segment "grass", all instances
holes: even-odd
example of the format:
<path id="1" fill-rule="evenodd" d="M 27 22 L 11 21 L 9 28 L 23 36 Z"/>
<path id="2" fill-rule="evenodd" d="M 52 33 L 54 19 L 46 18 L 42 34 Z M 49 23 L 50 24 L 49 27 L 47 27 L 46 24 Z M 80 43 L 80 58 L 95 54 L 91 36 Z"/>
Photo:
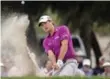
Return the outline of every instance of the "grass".
<path id="1" fill-rule="evenodd" d="M 97 76 L 89 77 L 71 77 L 67 76 L 61 77 L 40 77 L 32 76 L 28 76 L 26 77 L 3 77 L 0 79 L 110 79 L 110 76 L 109 78 L 105 77 L 100 77 L 102 76 L 97 77 L 99 76 L 95 77 Z"/>

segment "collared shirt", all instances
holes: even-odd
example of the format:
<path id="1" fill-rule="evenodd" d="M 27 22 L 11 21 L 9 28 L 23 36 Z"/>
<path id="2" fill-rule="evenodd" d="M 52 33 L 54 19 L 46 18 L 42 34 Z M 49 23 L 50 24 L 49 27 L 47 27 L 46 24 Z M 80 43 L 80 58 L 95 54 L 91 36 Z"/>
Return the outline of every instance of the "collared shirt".
<path id="1" fill-rule="evenodd" d="M 74 58 L 74 55 L 75 51 L 73 47 L 72 38 L 69 30 L 67 26 L 63 25 L 62 26 L 56 27 L 55 26 L 55 31 L 53 35 L 51 36 L 50 34 L 44 39 L 43 44 L 44 49 L 45 47 L 45 52 L 48 53 L 48 50 L 52 50 L 54 54 L 56 57 L 57 60 L 60 52 L 61 45 L 61 41 L 66 39 L 67 41 L 68 39 L 68 48 L 66 54 L 64 58 L 64 61 L 71 58 Z"/>

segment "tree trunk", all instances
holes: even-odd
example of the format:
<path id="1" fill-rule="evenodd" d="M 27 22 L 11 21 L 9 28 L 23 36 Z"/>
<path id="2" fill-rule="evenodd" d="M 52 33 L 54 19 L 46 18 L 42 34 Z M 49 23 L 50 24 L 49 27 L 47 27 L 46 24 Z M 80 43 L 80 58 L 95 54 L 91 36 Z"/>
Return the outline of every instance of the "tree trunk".
<path id="1" fill-rule="evenodd" d="M 90 58 L 90 54 L 91 44 L 91 37 L 90 39 L 91 35 L 91 23 L 92 25 L 91 20 L 89 14 L 85 13 L 84 14 L 81 19 L 80 22 L 81 23 L 80 28 L 80 35 L 84 43 L 86 50 L 87 58 Z"/>
<path id="2" fill-rule="evenodd" d="M 91 44 L 94 51 L 95 52 L 96 62 L 97 66 L 99 63 L 99 59 L 102 54 L 100 48 L 100 47 L 96 38 L 94 31 L 91 31 Z"/>

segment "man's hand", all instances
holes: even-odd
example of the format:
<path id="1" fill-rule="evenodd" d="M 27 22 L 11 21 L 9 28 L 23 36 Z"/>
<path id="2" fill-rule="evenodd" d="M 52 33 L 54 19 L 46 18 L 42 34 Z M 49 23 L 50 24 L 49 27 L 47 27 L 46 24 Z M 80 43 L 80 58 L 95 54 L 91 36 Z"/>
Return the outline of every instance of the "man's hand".
<path id="1" fill-rule="evenodd" d="M 57 63 L 54 63 L 52 67 L 53 67 L 54 70 L 59 70 L 59 65 L 58 67 Z"/>
<path id="2" fill-rule="evenodd" d="M 60 69 L 64 64 L 62 60 L 57 60 L 57 64 Z"/>
<path id="3" fill-rule="evenodd" d="M 58 62 L 53 64 L 53 68 L 56 70 L 59 70 L 64 64 L 62 60 L 58 60 L 56 61 Z"/>

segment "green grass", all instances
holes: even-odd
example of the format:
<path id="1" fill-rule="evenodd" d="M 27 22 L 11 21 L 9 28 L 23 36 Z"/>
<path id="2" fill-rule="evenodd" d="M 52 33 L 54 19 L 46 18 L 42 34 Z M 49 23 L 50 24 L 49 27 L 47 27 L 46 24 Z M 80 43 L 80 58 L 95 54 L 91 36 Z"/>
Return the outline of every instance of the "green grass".
<path id="1" fill-rule="evenodd" d="M 0 79 L 110 79 L 110 78 L 104 77 L 95 77 L 97 76 L 91 77 L 70 77 L 66 76 L 62 77 L 37 77 L 33 76 L 30 76 L 26 77 L 3 77 Z"/>

